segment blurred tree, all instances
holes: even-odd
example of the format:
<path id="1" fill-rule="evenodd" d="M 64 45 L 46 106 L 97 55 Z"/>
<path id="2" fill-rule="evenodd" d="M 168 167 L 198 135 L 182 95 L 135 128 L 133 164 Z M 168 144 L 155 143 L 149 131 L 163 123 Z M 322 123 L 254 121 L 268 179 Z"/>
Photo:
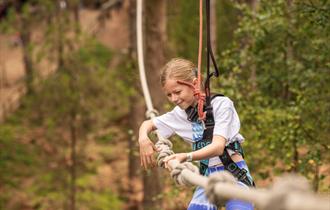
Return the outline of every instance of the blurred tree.
<path id="1" fill-rule="evenodd" d="M 149 86 L 150 92 L 154 105 L 157 110 L 164 111 L 163 107 L 166 99 L 162 92 L 159 80 L 154 78 L 160 78 L 160 69 L 165 63 L 165 52 L 164 47 L 167 39 L 166 26 L 166 0 L 157 0 L 153 1 L 145 1 L 145 36 L 145 41 L 146 46 L 145 51 L 145 60 L 147 80 Z M 162 190 L 160 179 L 160 168 L 157 167 L 153 169 L 151 173 L 144 173 L 144 199 L 143 201 L 145 209 L 155 209 L 161 208 L 162 204 L 162 200 L 160 196 Z"/>
<path id="2" fill-rule="evenodd" d="M 133 1 L 129 1 L 129 8 L 128 8 L 130 16 L 129 21 L 130 27 L 130 37 L 129 52 L 130 60 L 129 64 L 130 66 L 130 71 L 134 71 L 134 75 L 132 85 L 135 93 L 130 96 L 130 113 L 129 128 L 132 132 L 130 133 L 129 140 L 129 181 L 130 179 L 129 188 L 129 209 L 132 210 L 141 209 L 140 196 L 142 192 L 141 171 L 140 169 L 141 167 L 140 161 L 138 153 L 138 140 L 139 126 L 143 121 L 145 119 L 142 113 L 145 112 L 145 105 L 142 93 L 139 79 L 137 71 L 136 58 L 137 54 L 136 45 L 137 47 L 136 38 L 136 0 L 131 0 Z"/>
<path id="3" fill-rule="evenodd" d="M 78 193 L 82 194 L 81 190 L 77 192 L 77 181 L 80 174 L 85 167 L 84 161 L 86 160 L 84 147 L 87 135 L 94 131 L 104 128 L 110 122 L 127 115 L 128 100 L 125 96 L 125 90 L 122 83 L 112 81 L 116 77 L 115 72 L 109 72 L 107 68 L 111 55 L 109 50 L 94 40 L 89 39 L 77 50 L 71 52 L 65 56 L 64 64 L 62 69 L 42 82 L 42 86 L 38 90 L 37 95 L 34 99 L 33 103 L 38 104 L 39 109 L 37 117 L 44 126 L 51 125 L 57 135 L 49 137 L 53 147 L 61 151 L 58 155 L 59 161 L 64 161 L 63 169 L 67 169 L 70 178 L 62 180 L 64 186 L 69 185 L 69 195 L 70 201 L 68 207 L 70 209 L 79 209 L 85 201 L 80 200 L 79 204 L 76 202 Z M 63 172 L 64 176 L 67 177 L 67 173 Z M 109 100 L 112 98 L 116 98 L 116 100 Z M 58 131 L 63 133 L 56 133 Z"/>
<path id="4" fill-rule="evenodd" d="M 324 11 L 329 11 L 329 4 L 325 1 L 313 1 L 313 5 L 309 2 L 279 0 L 270 2 L 260 2 L 256 11 L 242 4 L 236 5 L 241 12 L 239 26 L 235 33 L 235 41 L 230 49 L 222 54 L 222 63 L 225 67 L 225 74 L 219 85 L 224 88 L 225 93 L 237 100 L 239 110 L 242 121 L 242 129 L 247 138 L 248 159 L 251 160 L 251 166 L 261 178 L 266 178 L 275 173 L 286 171 L 297 171 L 312 179 L 318 180 L 317 187 L 322 175 L 312 170 L 330 161 L 326 151 L 329 147 L 328 139 L 329 129 L 328 123 L 329 116 L 325 110 L 329 108 L 329 92 L 320 86 L 328 83 L 330 78 L 327 70 L 329 65 L 329 48 L 325 46 L 328 41 L 329 27 L 324 24 L 323 20 L 327 18 L 326 12 L 321 12 L 313 17 L 308 11 Z M 249 79 L 255 70 L 255 84 Z M 266 169 L 271 164 L 279 167 Z M 247 40 L 242 47 L 242 40 Z M 306 167 L 313 164 L 311 168 Z"/>

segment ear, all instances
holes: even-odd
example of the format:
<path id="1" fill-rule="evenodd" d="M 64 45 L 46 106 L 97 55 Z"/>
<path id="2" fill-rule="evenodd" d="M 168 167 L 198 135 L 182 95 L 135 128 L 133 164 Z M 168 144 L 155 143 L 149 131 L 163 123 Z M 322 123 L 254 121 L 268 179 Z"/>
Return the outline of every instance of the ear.
<path id="1" fill-rule="evenodd" d="M 197 85 L 198 79 L 196 78 L 194 78 L 192 82 L 194 86 Z"/>

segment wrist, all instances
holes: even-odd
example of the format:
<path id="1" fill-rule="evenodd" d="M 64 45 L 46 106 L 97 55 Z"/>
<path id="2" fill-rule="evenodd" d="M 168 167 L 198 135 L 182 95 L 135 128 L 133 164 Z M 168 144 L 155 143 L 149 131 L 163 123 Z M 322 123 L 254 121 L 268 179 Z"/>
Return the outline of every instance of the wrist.
<path id="1" fill-rule="evenodd" d="M 144 136 L 140 137 L 139 136 L 138 142 L 139 144 L 145 142 L 149 140 L 148 137 Z"/>
<path id="2" fill-rule="evenodd" d="M 186 153 L 186 161 L 188 162 L 192 162 L 193 160 L 193 156 L 192 152 L 188 152 L 190 153 Z"/>

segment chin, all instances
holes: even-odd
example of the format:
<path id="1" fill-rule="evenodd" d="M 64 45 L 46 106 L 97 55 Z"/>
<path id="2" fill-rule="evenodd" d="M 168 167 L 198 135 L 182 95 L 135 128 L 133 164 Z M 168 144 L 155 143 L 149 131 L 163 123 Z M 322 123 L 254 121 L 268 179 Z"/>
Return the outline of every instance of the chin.
<path id="1" fill-rule="evenodd" d="M 180 104 L 179 106 L 178 104 L 179 108 L 181 108 L 183 110 L 187 109 L 189 106 L 184 104 Z"/>

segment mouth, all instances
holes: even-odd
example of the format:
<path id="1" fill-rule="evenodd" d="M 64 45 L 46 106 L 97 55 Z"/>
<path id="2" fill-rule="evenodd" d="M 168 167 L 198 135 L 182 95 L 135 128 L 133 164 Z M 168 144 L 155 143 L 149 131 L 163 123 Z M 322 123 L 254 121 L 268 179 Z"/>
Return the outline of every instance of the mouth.
<path id="1" fill-rule="evenodd" d="M 180 102 L 175 105 L 179 106 L 184 102 Z"/>

